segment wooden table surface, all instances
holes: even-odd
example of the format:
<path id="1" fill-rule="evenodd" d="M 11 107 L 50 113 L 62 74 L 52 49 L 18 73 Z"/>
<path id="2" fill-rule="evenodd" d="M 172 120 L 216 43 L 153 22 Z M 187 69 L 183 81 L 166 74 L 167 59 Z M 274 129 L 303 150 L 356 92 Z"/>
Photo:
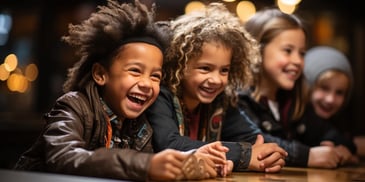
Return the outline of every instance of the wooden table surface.
<path id="1" fill-rule="evenodd" d="M 278 173 L 247 172 L 236 172 L 227 177 L 206 180 L 202 180 L 202 182 L 356 182 L 365 182 L 365 161 L 362 161 L 359 165 L 353 166 L 348 166 L 342 167 L 335 169 L 327 169 L 305 168 L 285 167 Z"/>
<path id="2" fill-rule="evenodd" d="M 236 172 L 227 177 L 204 180 L 200 180 L 199 182 L 356 182 L 365 182 L 365 161 L 359 165 L 353 166 L 341 167 L 337 169 L 325 169 L 303 168 L 284 167 L 279 173 L 248 172 Z M 58 174 L 53 174 L 7 170 L 0 170 L 0 182 L 73 182 L 120 182 L 123 180 L 116 180 L 101 178 L 75 176 Z M 197 182 L 197 180 L 193 181 Z"/>

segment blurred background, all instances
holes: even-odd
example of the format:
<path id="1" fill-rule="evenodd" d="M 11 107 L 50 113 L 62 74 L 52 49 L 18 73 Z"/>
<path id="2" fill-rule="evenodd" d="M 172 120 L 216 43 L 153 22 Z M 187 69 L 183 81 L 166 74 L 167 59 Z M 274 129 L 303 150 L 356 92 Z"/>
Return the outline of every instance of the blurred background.
<path id="1" fill-rule="evenodd" d="M 87 18 L 95 10 L 97 6 L 106 4 L 106 0 L 0 0 L 0 7 L 0 143 L 1 147 L 0 154 L 0 168 L 11 168 L 21 153 L 27 149 L 37 137 L 43 126 L 41 118 L 43 113 L 48 111 L 52 106 L 54 102 L 62 93 L 62 85 L 67 73 L 67 68 L 71 67 L 78 59 L 71 48 L 60 41 L 61 36 L 66 35 L 69 23 L 76 24 Z M 317 45 L 329 45 L 337 48 L 344 52 L 351 62 L 355 78 L 355 86 L 350 103 L 346 109 L 347 123 L 335 123 L 353 135 L 365 135 L 364 95 L 365 43 L 365 15 L 363 6 L 359 6 L 361 1 L 351 0 L 249 0 L 202 0 L 198 1 L 182 0 L 139 0 L 150 7 L 154 2 L 157 7 L 157 20 L 169 20 L 212 2 L 222 2 L 244 22 L 258 10 L 267 7 L 277 6 L 284 12 L 297 14 L 306 22 L 309 29 L 309 47 Z"/>

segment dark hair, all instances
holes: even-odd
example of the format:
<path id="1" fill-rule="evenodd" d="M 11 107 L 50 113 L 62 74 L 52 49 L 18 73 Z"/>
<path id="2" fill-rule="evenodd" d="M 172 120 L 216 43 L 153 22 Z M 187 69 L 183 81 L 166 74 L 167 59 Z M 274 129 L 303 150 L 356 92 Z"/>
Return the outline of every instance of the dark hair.
<path id="1" fill-rule="evenodd" d="M 139 0 L 135 0 L 134 4 L 128 3 L 121 4 L 116 0 L 109 0 L 106 6 L 98 6 L 98 11 L 91 14 L 91 16 L 80 24 L 76 25 L 69 24 L 69 35 L 61 37 L 63 41 L 76 48 L 77 52 L 76 53 L 82 57 L 73 67 L 68 70 L 68 77 L 63 86 L 63 90 L 64 92 L 82 89 L 92 79 L 91 72 L 93 64 L 97 62 L 107 67 L 111 64 L 111 62 L 122 45 L 122 41 L 135 37 L 153 37 L 164 50 L 167 46 L 169 37 L 167 25 L 159 23 L 154 23 L 154 15 L 155 5 L 150 12 L 146 6 L 146 5 L 140 3 Z"/>

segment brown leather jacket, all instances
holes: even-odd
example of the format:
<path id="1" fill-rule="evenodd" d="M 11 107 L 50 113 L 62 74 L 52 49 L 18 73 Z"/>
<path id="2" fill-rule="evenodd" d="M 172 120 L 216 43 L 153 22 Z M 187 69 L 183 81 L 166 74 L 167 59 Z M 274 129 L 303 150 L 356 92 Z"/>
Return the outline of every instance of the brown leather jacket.
<path id="1" fill-rule="evenodd" d="M 84 92 L 69 92 L 59 98 L 50 112 L 44 115 L 46 124 L 41 134 L 32 147 L 21 156 L 14 168 L 18 170 L 28 170 L 90 176 L 108 178 L 138 180 L 146 180 L 148 176 L 147 172 L 150 160 L 153 151 L 151 143 L 152 129 L 144 116 L 132 121 L 131 125 L 123 124 L 123 127 L 139 127 L 135 133 L 128 133 L 133 144 L 130 149 L 106 149 L 104 136 L 105 137 L 107 130 L 107 121 L 105 120 L 104 113 L 95 84 L 93 82 L 88 85 Z"/>

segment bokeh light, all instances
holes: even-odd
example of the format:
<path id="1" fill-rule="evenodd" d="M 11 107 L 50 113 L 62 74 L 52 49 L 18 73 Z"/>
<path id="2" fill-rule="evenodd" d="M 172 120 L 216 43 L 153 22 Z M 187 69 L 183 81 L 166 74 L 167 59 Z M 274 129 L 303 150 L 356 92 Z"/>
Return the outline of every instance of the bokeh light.
<path id="1" fill-rule="evenodd" d="M 187 14 L 193 11 L 200 10 L 205 8 L 205 6 L 202 2 L 198 1 L 192 1 L 188 3 L 185 8 L 185 14 Z"/>
<path id="2" fill-rule="evenodd" d="M 18 62 L 17 57 L 15 54 L 9 54 L 5 59 L 4 61 L 5 69 L 10 72 L 14 70 L 17 66 Z"/>
<path id="3" fill-rule="evenodd" d="M 277 3 L 278 7 L 281 11 L 285 13 L 290 14 L 294 13 L 294 12 L 296 9 L 296 5 L 291 5 L 283 3 L 281 0 L 278 0 Z"/>
<path id="4" fill-rule="evenodd" d="M 27 80 L 32 81 L 36 80 L 36 79 L 38 75 L 38 67 L 34 64 L 29 64 L 25 69 L 25 78 L 26 76 Z"/>
<path id="5" fill-rule="evenodd" d="M 241 21 L 246 22 L 252 16 L 256 13 L 256 9 L 254 4 L 250 1 L 242 1 L 238 3 L 236 8 L 236 12 L 238 16 L 241 20 Z"/>
<path id="6" fill-rule="evenodd" d="M 3 81 L 7 80 L 10 74 L 10 72 L 6 70 L 5 66 L 6 65 L 2 64 L 0 66 L 0 80 Z"/>
<path id="7" fill-rule="evenodd" d="M 23 93 L 28 89 L 28 85 L 29 85 L 28 81 L 23 75 L 16 73 L 12 73 L 7 81 L 7 85 L 10 91 Z"/>

